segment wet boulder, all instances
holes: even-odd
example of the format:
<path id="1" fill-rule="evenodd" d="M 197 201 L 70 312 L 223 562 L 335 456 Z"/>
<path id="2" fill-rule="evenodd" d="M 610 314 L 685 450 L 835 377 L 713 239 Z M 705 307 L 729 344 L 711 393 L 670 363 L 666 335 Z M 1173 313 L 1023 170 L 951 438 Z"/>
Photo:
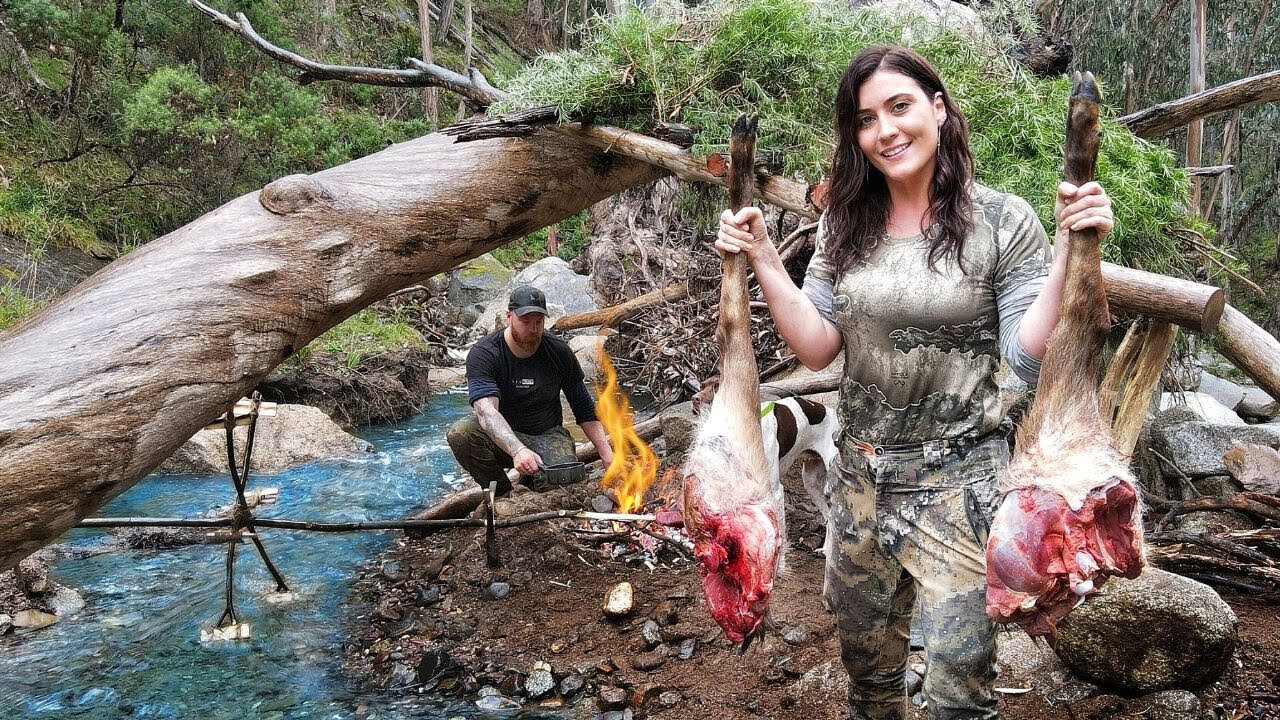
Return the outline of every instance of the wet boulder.
<path id="1" fill-rule="evenodd" d="M 1188 407 L 1173 407 L 1155 416 L 1150 428 L 1150 449 L 1169 460 L 1177 468 L 1172 468 L 1165 462 L 1160 462 L 1160 470 L 1165 478 L 1177 478 L 1179 471 L 1193 478 L 1214 475 L 1228 475 L 1228 470 L 1223 458 L 1225 453 L 1236 444 L 1252 443 L 1272 447 L 1280 446 L 1280 423 L 1252 425 L 1234 425 L 1207 421 Z"/>
<path id="2" fill-rule="evenodd" d="M 450 272 L 446 297 L 449 303 L 458 313 L 458 321 L 462 324 L 474 323 L 489 303 L 500 296 L 505 300 L 514 273 L 490 254 L 487 253 L 462 264 Z"/>
<path id="3" fill-rule="evenodd" d="M 1265 391 L 1255 387 L 1245 387 L 1244 392 L 1244 397 L 1236 408 L 1238 414 L 1247 420 L 1258 422 L 1269 422 L 1275 420 L 1280 414 L 1280 403 Z"/>
<path id="4" fill-rule="evenodd" d="M 508 297 L 511 290 L 520 285 L 531 285 L 542 290 L 546 298 L 549 312 L 548 324 L 554 331 L 554 321 L 560 317 L 599 309 L 591 296 L 590 277 L 576 274 L 567 262 L 557 257 L 549 257 L 539 260 L 510 278 L 509 282 L 487 302 L 472 327 L 473 334 L 481 336 L 505 325 L 504 316 L 507 310 Z"/>
<path id="5" fill-rule="evenodd" d="M 1232 656 L 1237 643 L 1237 618 L 1229 606 L 1208 586 L 1184 577 L 1149 567 L 1137 579 L 1111 578 L 1103 588 L 1060 622 L 1055 652 L 1074 673 L 1102 686 L 1125 693 L 1148 693 L 1168 689 L 1201 687 L 1217 679 Z"/>
<path id="6" fill-rule="evenodd" d="M 320 410 L 309 406 L 281 404 L 276 407 L 276 416 L 260 418 L 256 428 L 250 473 L 275 473 L 302 463 L 319 460 L 358 457 L 373 450 L 371 444 L 348 433 Z M 158 471 L 163 473 L 224 474 L 228 472 L 226 450 L 225 431 L 220 428 L 213 430 L 201 430 L 160 466 Z M 237 460 L 242 459 L 247 431 L 239 427 L 235 433 Z"/>

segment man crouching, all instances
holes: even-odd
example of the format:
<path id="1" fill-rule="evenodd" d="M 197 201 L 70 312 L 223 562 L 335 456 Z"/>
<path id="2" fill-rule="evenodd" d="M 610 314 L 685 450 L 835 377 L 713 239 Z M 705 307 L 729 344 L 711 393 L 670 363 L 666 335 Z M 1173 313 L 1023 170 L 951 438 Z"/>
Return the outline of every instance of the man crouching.
<path id="1" fill-rule="evenodd" d="M 468 352 L 466 366 L 469 400 L 475 414 L 451 425 L 446 438 L 457 461 L 483 488 L 496 481 L 500 497 L 513 489 L 504 469 L 513 467 L 522 475 L 521 482 L 541 491 L 547 489 L 537 478 L 541 467 L 576 462 L 574 443 L 563 423 L 560 391 L 565 394 L 578 425 L 596 447 L 606 468 L 611 461 L 612 451 L 601 423 L 596 418 L 593 400 L 584 382 L 584 372 L 566 341 L 544 333 L 547 310 L 545 294 L 533 286 L 519 286 L 511 293 L 506 315 L 507 327 L 478 341 Z"/>

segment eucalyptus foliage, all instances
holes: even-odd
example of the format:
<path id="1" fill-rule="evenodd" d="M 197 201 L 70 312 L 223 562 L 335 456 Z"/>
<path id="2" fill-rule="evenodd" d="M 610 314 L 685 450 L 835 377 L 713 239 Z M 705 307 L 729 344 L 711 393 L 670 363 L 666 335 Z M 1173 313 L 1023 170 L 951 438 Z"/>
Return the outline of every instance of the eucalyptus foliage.
<path id="1" fill-rule="evenodd" d="M 815 182 L 825 174 L 835 142 L 834 109 L 839 80 L 853 56 L 866 46 L 910 45 L 935 64 L 969 121 L 979 182 L 1025 197 L 1037 210 L 1047 230 L 1052 230 L 1053 199 L 1061 173 L 1069 79 L 1036 79 L 1009 58 L 1005 32 L 979 40 L 941 28 L 921 18 L 890 16 L 876 9 L 848 10 L 844 5 L 798 0 L 719 0 L 692 9 L 676 3 L 644 12 L 632 7 L 616 18 L 598 18 L 587 32 L 581 49 L 542 56 L 519 74 L 504 81 L 510 97 L 489 111 L 496 114 L 524 107 L 556 104 L 565 119 L 587 117 L 647 133 L 663 122 L 687 123 L 699 129 L 695 155 L 725 151 L 731 124 L 741 111 L 760 113 L 758 148 L 785 156 L 785 170 Z M 1103 253 L 1114 262 L 1137 260 L 1150 269 L 1166 269 L 1179 260 L 1175 231 L 1187 224 L 1183 210 L 1190 182 L 1167 148 L 1139 139 L 1114 122 L 1115 110 L 1107 108 L 1098 174 L 1116 206 L 1117 227 Z"/>

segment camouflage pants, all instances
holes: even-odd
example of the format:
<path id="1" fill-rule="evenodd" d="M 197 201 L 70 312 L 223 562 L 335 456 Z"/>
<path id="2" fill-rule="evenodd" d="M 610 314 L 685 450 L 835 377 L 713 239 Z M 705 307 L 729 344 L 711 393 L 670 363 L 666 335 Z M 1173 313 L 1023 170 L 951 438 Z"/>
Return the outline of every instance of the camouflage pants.
<path id="1" fill-rule="evenodd" d="M 1010 453 L 1003 437 L 988 438 L 962 456 L 947 455 L 940 466 L 930 466 L 924 459 L 869 461 L 857 451 L 842 451 L 830 480 L 829 555 L 825 569 L 824 600 L 836 616 L 842 660 L 850 678 L 848 692 L 852 720 L 902 720 L 908 717 L 905 681 L 912 607 L 919 601 L 927 667 L 922 691 L 932 720 L 998 718 L 993 687 L 995 676 L 995 627 L 985 616 L 985 544 L 990 521 L 999 500 L 992 481 L 1007 464 Z"/>
<path id="2" fill-rule="evenodd" d="M 457 461 L 484 489 L 492 482 L 498 482 L 498 495 L 505 495 L 511 491 L 512 485 L 506 474 L 506 469 L 514 467 L 514 462 L 511 456 L 497 446 L 472 415 L 455 422 L 448 430 L 447 441 Z M 512 431 L 525 445 L 540 456 L 544 465 L 562 464 L 576 461 L 575 446 L 567 428 L 557 425 L 543 434 L 533 435 Z M 521 482 L 538 490 L 544 490 L 548 488 L 536 486 L 535 478 L 523 476 Z"/>

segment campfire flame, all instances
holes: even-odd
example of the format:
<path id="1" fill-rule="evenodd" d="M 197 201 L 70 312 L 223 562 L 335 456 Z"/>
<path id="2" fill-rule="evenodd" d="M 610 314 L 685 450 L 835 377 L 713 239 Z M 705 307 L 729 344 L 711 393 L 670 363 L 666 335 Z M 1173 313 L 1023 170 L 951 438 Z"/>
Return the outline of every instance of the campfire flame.
<path id="1" fill-rule="evenodd" d="M 643 507 L 645 494 L 655 478 L 658 465 L 656 454 L 634 430 L 634 420 L 628 397 L 618 389 L 616 371 L 601 343 L 598 350 L 601 367 L 606 381 L 603 388 L 599 388 L 596 413 L 609 436 L 613 453 L 612 461 L 601 479 L 601 488 L 611 488 L 616 492 L 619 512 L 628 513 L 635 512 Z"/>

